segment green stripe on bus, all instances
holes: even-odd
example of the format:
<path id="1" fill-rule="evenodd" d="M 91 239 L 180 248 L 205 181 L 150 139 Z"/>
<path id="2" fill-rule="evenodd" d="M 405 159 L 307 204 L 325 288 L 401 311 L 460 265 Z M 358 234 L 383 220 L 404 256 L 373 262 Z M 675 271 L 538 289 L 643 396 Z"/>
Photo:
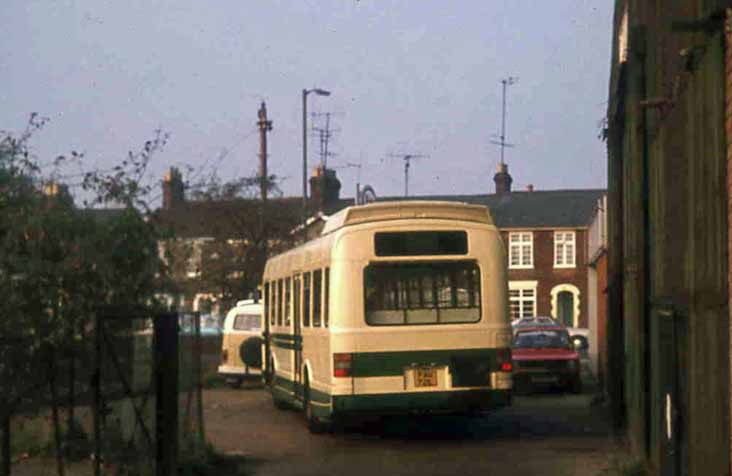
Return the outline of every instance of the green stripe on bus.
<path id="1" fill-rule="evenodd" d="M 285 340 L 298 342 L 302 341 L 302 337 L 301 335 L 297 335 L 285 333 L 271 333 L 270 335 L 272 338 Z"/>
<path id="2" fill-rule="evenodd" d="M 358 377 L 403 376 L 405 368 L 413 366 L 451 366 L 458 360 L 480 361 L 487 364 L 492 369 L 497 369 L 496 349 L 457 349 L 453 350 L 413 351 L 354 353 L 352 359 L 352 376 Z"/>
<path id="3" fill-rule="evenodd" d="M 285 389 L 290 392 L 294 392 L 294 382 L 281 376 L 275 376 L 274 379 L 274 385 Z"/>
<path id="4" fill-rule="evenodd" d="M 302 350 L 302 345 L 301 343 L 297 343 L 277 340 L 273 340 L 271 344 L 275 347 L 292 350 Z"/>
<path id="5" fill-rule="evenodd" d="M 326 404 L 331 405 L 331 395 L 329 394 L 313 388 L 310 388 L 310 397 L 313 402 L 317 402 Z"/>
<path id="6" fill-rule="evenodd" d="M 302 385 L 286 378 L 281 376 L 275 376 L 274 381 L 274 386 L 287 391 L 292 394 L 297 388 L 298 394 L 302 394 Z M 325 392 L 312 388 L 310 390 L 310 397 L 312 401 L 330 405 L 331 401 L 331 395 Z"/>

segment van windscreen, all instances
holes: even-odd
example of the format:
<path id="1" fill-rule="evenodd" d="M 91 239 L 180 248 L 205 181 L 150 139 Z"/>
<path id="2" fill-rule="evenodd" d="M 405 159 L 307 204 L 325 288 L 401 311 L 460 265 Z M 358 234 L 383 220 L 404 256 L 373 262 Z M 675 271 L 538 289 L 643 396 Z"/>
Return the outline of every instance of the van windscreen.
<path id="1" fill-rule="evenodd" d="M 258 331 L 261 329 L 260 320 L 260 316 L 255 314 L 239 314 L 235 316 L 233 327 L 234 330 L 249 331 Z"/>

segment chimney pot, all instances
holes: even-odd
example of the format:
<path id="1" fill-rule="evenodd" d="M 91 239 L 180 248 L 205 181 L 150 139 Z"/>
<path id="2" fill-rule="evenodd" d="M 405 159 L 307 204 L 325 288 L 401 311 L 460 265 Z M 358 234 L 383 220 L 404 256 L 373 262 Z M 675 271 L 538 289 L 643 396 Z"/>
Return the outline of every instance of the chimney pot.
<path id="1" fill-rule="evenodd" d="M 507 164 L 503 163 L 499 163 L 496 174 L 494 175 L 495 191 L 496 195 L 503 195 L 510 194 L 511 190 L 512 178 L 508 172 L 508 168 Z"/>

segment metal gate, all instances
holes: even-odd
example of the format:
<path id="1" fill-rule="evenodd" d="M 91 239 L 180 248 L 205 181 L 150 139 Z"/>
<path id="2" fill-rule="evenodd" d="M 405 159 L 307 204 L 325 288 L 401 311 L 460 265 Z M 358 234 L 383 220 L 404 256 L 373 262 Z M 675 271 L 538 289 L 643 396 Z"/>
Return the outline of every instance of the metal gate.
<path id="1" fill-rule="evenodd" d="M 172 312 L 153 311 L 145 308 L 99 307 L 95 320 L 92 381 L 93 403 L 94 476 L 99 476 L 104 468 L 112 467 L 135 474 L 166 475 L 178 473 L 179 447 L 190 454 L 192 448 L 202 449 L 204 441 L 201 390 L 201 361 L 200 320 L 197 313 L 183 314 Z"/>

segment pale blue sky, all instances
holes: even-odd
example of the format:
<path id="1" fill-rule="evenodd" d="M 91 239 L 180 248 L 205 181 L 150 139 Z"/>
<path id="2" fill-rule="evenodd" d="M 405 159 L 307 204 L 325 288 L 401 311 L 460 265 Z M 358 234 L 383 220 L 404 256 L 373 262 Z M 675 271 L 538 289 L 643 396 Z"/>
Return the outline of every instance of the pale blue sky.
<path id="1" fill-rule="evenodd" d="M 371 184 L 380 196 L 404 193 L 403 163 L 389 153 L 422 153 L 430 157 L 413 163 L 410 173 L 410 194 L 493 193 L 493 177 L 500 150 L 489 142 L 500 130 L 501 78 L 509 75 L 521 78 L 508 92 L 508 140 L 517 145 L 506 156 L 517 190 L 532 182 L 539 189 L 604 187 L 606 182 L 605 144 L 597 138 L 598 124 L 605 113 L 611 42 L 612 2 L 608 0 L 497 0 L 453 1 L 317 0 L 285 1 L 221 0 L 217 1 L 3 0 L 0 5 L 3 27 L 0 31 L 0 129 L 18 130 L 33 110 L 52 120 L 34 140 L 35 151 L 45 161 L 73 149 L 86 152 L 88 163 L 109 167 L 147 139 L 158 126 L 171 134 L 169 143 L 151 166 L 150 180 L 158 181 L 170 165 L 215 166 L 224 180 L 257 172 L 256 111 L 264 98 L 275 127 L 270 136 L 270 172 L 285 178 L 280 185 L 287 196 L 301 194 L 301 89 L 315 87 L 331 90 L 332 97 L 309 97 L 310 111 L 334 112 L 333 124 L 338 131 L 329 148 L 337 155 L 328 163 L 362 162 L 361 182 Z M 337 169 L 343 185 L 342 196 L 354 196 L 356 169 Z M 317 162 L 317 140 L 310 141 L 309 164 Z"/>

